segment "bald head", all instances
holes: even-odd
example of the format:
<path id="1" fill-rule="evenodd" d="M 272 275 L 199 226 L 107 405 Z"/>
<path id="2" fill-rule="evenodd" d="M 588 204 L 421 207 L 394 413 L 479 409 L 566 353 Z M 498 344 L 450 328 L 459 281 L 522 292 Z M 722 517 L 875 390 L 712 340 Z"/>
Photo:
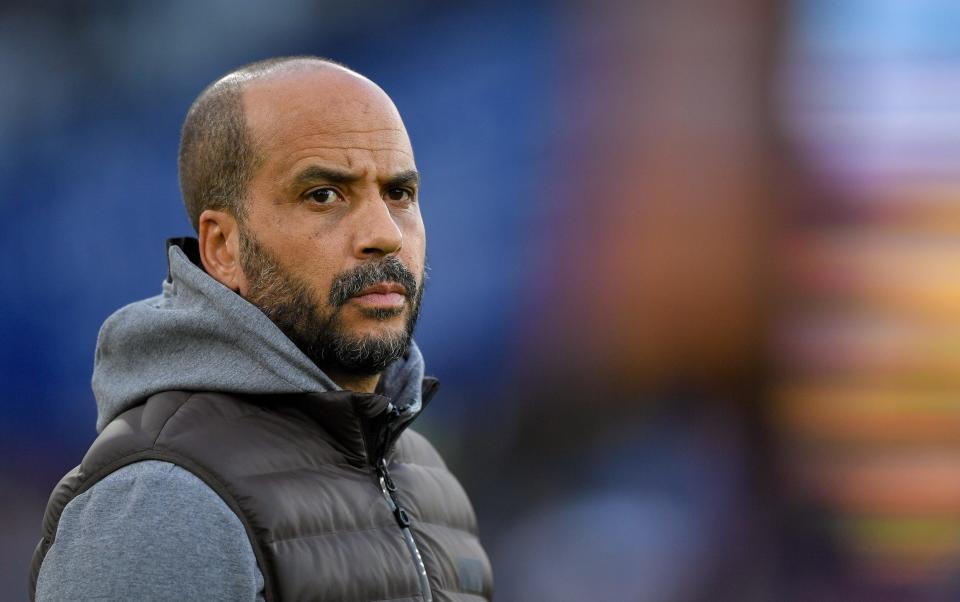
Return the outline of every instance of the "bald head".
<path id="1" fill-rule="evenodd" d="M 244 217 L 247 186 L 264 157 L 258 144 L 269 138 L 270 120 L 284 116 L 271 110 L 270 96 L 292 96 L 298 93 L 297 82 L 304 76 L 331 82 L 329 87 L 341 91 L 353 89 L 354 94 L 332 98 L 303 98 L 301 102 L 351 103 L 354 108 L 379 104 L 396 113 L 386 94 L 366 78 L 329 59 L 309 56 L 271 58 L 244 66 L 224 76 L 206 88 L 192 104 L 182 128 L 178 161 L 180 186 L 186 210 L 194 230 L 198 229 L 199 216 L 206 209 L 228 210 L 240 220 Z M 257 97 L 257 103 L 246 102 L 244 98 L 252 90 Z M 387 104 L 368 101 L 380 94 Z M 250 116 L 249 104 L 256 106 Z M 360 103 L 350 101 L 355 95 Z"/>

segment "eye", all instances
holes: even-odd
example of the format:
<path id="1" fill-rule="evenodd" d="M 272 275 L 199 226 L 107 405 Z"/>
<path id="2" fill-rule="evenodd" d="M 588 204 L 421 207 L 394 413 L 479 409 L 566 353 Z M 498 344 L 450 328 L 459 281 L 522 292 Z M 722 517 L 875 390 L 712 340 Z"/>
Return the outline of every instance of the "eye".
<path id="1" fill-rule="evenodd" d="M 404 188 L 391 188 L 386 193 L 386 198 L 395 202 L 412 202 L 414 198 L 414 194 L 411 190 Z"/>
<path id="2" fill-rule="evenodd" d="M 325 187 L 327 188 L 320 188 L 312 190 L 306 193 L 306 198 L 319 204 L 329 204 L 341 198 L 339 192 L 333 188 Z"/>

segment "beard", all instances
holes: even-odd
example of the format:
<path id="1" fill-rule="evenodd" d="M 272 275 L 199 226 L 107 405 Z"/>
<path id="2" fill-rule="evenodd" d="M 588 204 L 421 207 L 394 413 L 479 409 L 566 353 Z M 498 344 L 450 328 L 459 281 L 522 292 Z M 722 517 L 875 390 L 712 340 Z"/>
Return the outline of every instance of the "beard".
<path id="1" fill-rule="evenodd" d="M 273 255 L 263 247 L 249 231 L 240 226 L 240 263 L 250 287 L 246 300 L 257 307 L 318 367 L 333 372 L 361 376 L 374 376 L 406 353 L 419 315 L 425 277 L 422 272 L 419 284 L 413 274 L 394 255 L 362 264 L 333 278 L 326 304 L 322 304 L 306 283 L 284 269 Z M 377 320 L 387 320 L 409 311 L 402 331 L 381 336 L 361 336 L 351 333 L 342 320 L 342 310 L 351 299 L 367 287 L 388 282 L 400 283 L 405 289 L 406 308 L 357 308 L 365 317 Z"/>

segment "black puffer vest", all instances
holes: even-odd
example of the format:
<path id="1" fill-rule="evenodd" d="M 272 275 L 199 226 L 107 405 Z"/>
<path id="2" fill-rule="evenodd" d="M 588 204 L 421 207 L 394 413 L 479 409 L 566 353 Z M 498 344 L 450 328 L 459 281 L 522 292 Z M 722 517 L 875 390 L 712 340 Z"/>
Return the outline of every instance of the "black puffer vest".
<path id="1" fill-rule="evenodd" d="M 324 393 L 265 396 L 245 396 L 217 393 L 165 392 L 150 397 L 145 403 L 121 414 L 104 429 L 77 468 L 63 478 L 52 494 L 44 516 L 43 537 L 35 553 L 31 569 L 31 598 L 44 556 L 54 540 L 60 515 L 69 501 L 112 472 L 134 462 L 151 459 L 172 462 L 192 472 L 221 496 L 243 522 L 264 577 L 266 600 L 395 601 L 475 601 L 491 599 L 492 580 L 489 562 L 478 540 L 474 514 L 466 494 L 428 441 L 406 428 L 415 416 L 403 416 L 384 396 L 340 391 Z M 424 379 L 423 406 L 428 402 L 437 381 Z"/>

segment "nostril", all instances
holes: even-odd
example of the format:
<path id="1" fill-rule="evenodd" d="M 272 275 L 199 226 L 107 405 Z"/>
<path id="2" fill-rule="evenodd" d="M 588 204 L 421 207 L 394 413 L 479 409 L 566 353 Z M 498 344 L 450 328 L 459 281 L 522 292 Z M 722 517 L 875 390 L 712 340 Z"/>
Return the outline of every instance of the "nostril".
<path id="1" fill-rule="evenodd" d="M 403 246 L 403 239 L 402 235 L 397 236 L 393 235 L 389 236 L 379 236 L 371 237 L 362 242 L 358 241 L 357 252 L 359 256 L 368 257 L 382 257 L 397 254 Z"/>

